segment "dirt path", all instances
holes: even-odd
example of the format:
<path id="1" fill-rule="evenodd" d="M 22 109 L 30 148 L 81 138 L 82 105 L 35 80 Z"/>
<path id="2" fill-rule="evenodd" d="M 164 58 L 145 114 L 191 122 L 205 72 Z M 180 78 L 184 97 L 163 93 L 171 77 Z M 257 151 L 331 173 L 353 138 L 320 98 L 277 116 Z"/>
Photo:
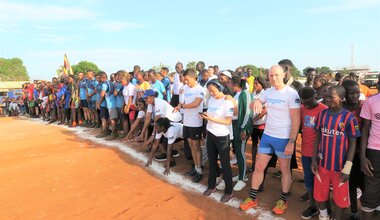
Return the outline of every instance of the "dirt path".
<path id="1" fill-rule="evenodd" d="M 129 157 L 119 151 L 105 148 L 88 141 L 80 140 L 71 132 L 56 126 L 48 126 L 38 123 L 25 120 L 6 118 L 0 118 L 0 208 L 0 219 L 144 219 L 247 219 L 248 216 L 235 209 L 213 201 L 198 194 L 188 192 L 157 178 L 153 174 Z"/>

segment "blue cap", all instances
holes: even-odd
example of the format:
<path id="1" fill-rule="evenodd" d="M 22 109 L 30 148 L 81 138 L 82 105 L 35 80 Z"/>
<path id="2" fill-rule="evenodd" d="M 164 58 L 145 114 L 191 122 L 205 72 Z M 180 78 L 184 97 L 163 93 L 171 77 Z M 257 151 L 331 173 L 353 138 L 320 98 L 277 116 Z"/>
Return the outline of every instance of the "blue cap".
<path id="1" fill-rule="evenodd" d="M 155 92 L 151 89 L 149 89 L 145 91 L 143 97 L 142 98 L 144 99 L 149 96 L 155 96 Z"/>

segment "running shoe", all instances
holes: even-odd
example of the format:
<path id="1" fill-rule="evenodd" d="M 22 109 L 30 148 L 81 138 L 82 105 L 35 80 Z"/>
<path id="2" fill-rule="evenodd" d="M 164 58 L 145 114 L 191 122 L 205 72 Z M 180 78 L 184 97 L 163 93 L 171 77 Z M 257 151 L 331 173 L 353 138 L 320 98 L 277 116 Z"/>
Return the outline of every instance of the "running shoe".
<path id="1" fill-rule="evenodd" d="M 300 201 L 304 202 L 308 202 L 310 200 L 309 195 L 306 191 L 306 193 L 300 197 Z"/>
<path id="2" fill-rule="evenodd" d="M 272 212 L 278 215 L 280 215 L 284 214 L 287 208 L 288 208 L 287 203 L 280 199 L 280 200 L 277 201 L 275 206 L 272 210 Z"/>
<path id="3" fill-rule="evenodd" d="M 246 183 L 243 181 L 240 180 L 238 181 L 237 182 L 233 188 L 234 191 L 240 191 L 246 187 Z"/>
<path id="4" fill-rule="evenodd" d="M 197 173 L 195 169 L 193 167 L 193 169 L 185 173 L 187 174 L 184 175 L 192 177 L 196 175 Z"/>
<path id="5" fill-rule="evenodd" d="M 173 149 L 172 152 L 172 156 L 175 158 L 179 157 L 179 152 L 177 150 Z"/>
<path id="6" fill-rule="evenodd" d="M 225 188 L 225 183 L 223 179 L 216 187 L 218 190 L 224 190 Z"/>
<path id="7" fill-rule="evenodd" d="M 309 207 L 301 213 L 302 220 L 303 219 L 309 219 L 317 215 L 318 214 L 318 210 L 316 208 L 312 207 Z"/>
<path id="8" fill-rule="evenodd" d="M 194 176 L 193 175 L 192 182 L 197 183 L 199 183 L 203 177 L 203 175 L 199 173 L 195 173 L 197 174 Z"/>
<path id="9" fill-rule="evenodd" d="M 233 180 L 232 178 L 233 182 L 237 182 L 239 179 L 239 175 L 238 174 L 237 176 L 233 177 Z M 248 181 L 248 176 L 245 176 L 243 181 L 246 182 L 244 181 Z"/>
<path id="10" fill-rule="evenodd" d="M 162 153 L 158 155 L 153 159 L 160 162 L 168 160 L 167 159 L 167 154 Z"/>
<path id="11" fill-rule="evenodd" d="M 319 220 L 331 220 L 330 217 L 331 216 L 320 216 L 319 214 Z"/>
<path id="12" fill-rule="evenodd" d="M 204 197 L 205 196 L 209 196 L 214 192 L 216 191 L 215 187 L 214 189 L 208 188 L 203 192 Z"/>
<path id="13" fill-rule="evenodd" d="M 220 202 L 225 203 L 229 201 L 229 200 L 233 198 L 233 193 L 229 194 L 225 194 L 221 197 Z"/>
<path id="14" fill-rule="evenodd" d="M 254 207 L 258 206 L 259 202 L 258 204 L 258 200 L 257 197 L 254 201 L 253 199 L 249 197 L 240 204 L 240 208 L 241 210 L 246 211 L 250 209 L 250 208 L 254 208 Z"/>

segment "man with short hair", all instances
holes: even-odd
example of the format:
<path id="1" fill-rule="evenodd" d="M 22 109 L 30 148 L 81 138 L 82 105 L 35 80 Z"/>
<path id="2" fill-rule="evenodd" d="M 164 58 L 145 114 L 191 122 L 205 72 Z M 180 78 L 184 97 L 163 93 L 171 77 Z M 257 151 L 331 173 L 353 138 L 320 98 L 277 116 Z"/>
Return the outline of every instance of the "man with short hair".
<path id="1" fill-rule="evenodd" d="M 93 128 L 96 127 L 96 93 L 95 88 L 98 83 L 95 78 L 94 76 L 94 72 L 90 70 L 88 71 L 87 72 L 87 76 L 86 93 L 88 105 L 89 115 L 90 116 L 89 121 L 90 119 L 89 127 Z M 81 121 L 78 123 L 81 124 Z M 78 119 L 81 120 L 81 118 Z"/>
<path id="2" fill-rule="evenodd" d="M 203 176 L 202 171 L 202 158 L 200 142 L 202 135 L 203 129 L 203 120 L 199 117 L 199 113 L 203 113 L 203 102 L 205 93 L 205 89 L 197 83 L 197 78 L 195 70 L 191 69 L 187 69 L 183 75 L 186 86 L 184 88 L 184 98 L 183 103 L 178 105 L 175 109 L 176 111 L 180 111 L 180 109 L 184 109 L 183 122 L 183 131 L 184 137 L 188 140 L 194 162 L 194 169 L 187 173 L 188 175 L 192 177 L 192 181 L 196 183 L 200 182 Z"/>
<path id="3" fill-rule="evenodd" d="M 270 67 L 269 74 L 269 78 L 273 87 L 266 90 L 263 95 L 250 105 L 254 112 L 260 113 L 263 108 L 263 104 L 266 103 L 267 115 L 267 120 L 265 128 L 258 151 L 255 169 L 252 178 L 252 186 L 248 198 L 240 205 L 240 209 L 245 211 L 258 205 L 257 194 L 260 186 L 263 181 L 264 171 L 273 154 L 277 154 L 282 173 L 281 186 L 282 192 L 280 197 L 272 211 L 277 214 L 284 214 L 288 207 L 287 202 L 288 193 L 290 188 L 291 182 L 290 162 L 294 150 L 294 144 L 298 134 L 300 123 L 300 111 L 301 105 L 298 93 L 292 88 L 284 83 L 285 74 L 283 68 L 278 65 Z"/>
<path id="4" fill-rule="evenodd" d="M 219 76 L 219 82 L 222 84 L 223 88 L 223 94 L 232 96 L 233 98 L 235 94 L 233 91 L 230 87 L 232 76 L 231 72 L 230 72 L 226 70 L 224 71 L 222 71 Z"/>
<path id="5" fill-rule="evenodd" d="M 165 100 L 166 94 L 166 90 L 164 85 L 161 81 L 156 79 L 157 74 L 155 70 L 152 69 L 148 71 L 148 76 L 150 83 L 152 91 L 153 90 L 158 93 L 158 98 L 163 99 Z M 160 75 L 159 78 L 161 78 Z"/>
<path id="6" fill-rule="evenodd" d="M 97 105 L 100 110 L 100 116 L 102 124 L 102 130 L 100 134 L 95 137 L 99 138 L 105 137 L 109 134 L 108 132 L 109 130 L 108 129 L 109 111 L 108 113 L 106 98 L 105 99 L 106 90 L 103 89 L 103 84 L 105 84 L 106 83 L 108 78 L 106 73 L 102 71 L 102 72 L 99 73 L 100 77 L 100 82 L 97 87 L 97 91 L 99 94 L 99 98 L 97 104 Z"/>
<path id="7" fill-rule="evenodd" d="M 202 72 L 205 68 L 205 63 L 203 61 L 199 61 L 196 65 L 196 70 L 198 73 L 197 81 L 199 82 L 201 79 L 201 74 Z"/>
<path id="8" fill-rule="evenodd" d="M 165 87 L 166 95 L 164 95 L 164 100 L 165 100 L 169 102 L 171 101 L 171 83 L 169 78 L 168 77 L 169 69 L 166 67 L 162 67 L 161 70 L 160 74 L 162 78 L 161 81 Z"/>
<path id="9" fill-rule="evenodd" d="M 170 104 L 174 107 L 178 105 L 179 103 L 179 93 L 181 85 L 180 78 L 180 76 L 183 72 L 183 64 L 180 62 L 178 62 L 175 67 L 176 72 L 175 73 L 173 79 L 174 77 L 173 88 L 173 95 L 170 101 Z"/>
<path id="10" fill-rule="evenodd" d="M 313 83 L 314 79 L 317 74 L 316 73 L 316 69 L 312 68 L 308 68 L 306 71 L 306 79 L 305 86 L 308 87 L 313 87 Z"/>
<path id="11" fill-rule="evenodd" d="M 83 118 L 84 120 L 82 125 L 86 127 L 89 126 L 90 114 L 89 114 L 87 98 L 86 94 L 86 90 L 87 78 L 85 77 L 83 72 L 79 72 L 81 73 L 78 73 L 79 85 L 79 92 L 80 102 L 80 106 L 83 110 L 84 117 Z"/>

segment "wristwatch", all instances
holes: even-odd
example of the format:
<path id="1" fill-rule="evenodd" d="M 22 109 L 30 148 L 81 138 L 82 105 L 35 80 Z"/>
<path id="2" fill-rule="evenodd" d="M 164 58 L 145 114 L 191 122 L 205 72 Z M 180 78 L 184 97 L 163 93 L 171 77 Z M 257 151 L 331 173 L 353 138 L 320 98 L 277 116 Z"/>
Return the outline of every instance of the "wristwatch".
<path id="1" fill-rule="evenodd" d="M 295 139 L 294 138 L 290 138 L 288 142 L 289 143 L 295 143 Z"/>

